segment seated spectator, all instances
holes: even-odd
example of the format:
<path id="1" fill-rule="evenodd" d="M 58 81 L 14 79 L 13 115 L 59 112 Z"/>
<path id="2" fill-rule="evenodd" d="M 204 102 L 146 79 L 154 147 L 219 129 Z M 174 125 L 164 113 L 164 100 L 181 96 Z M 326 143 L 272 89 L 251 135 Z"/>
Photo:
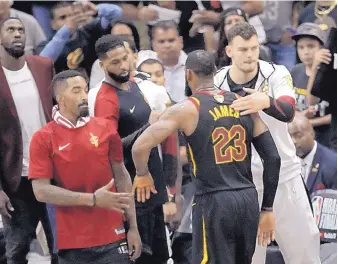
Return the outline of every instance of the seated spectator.
<path id="1" fill-rule="evenodd" d="M 111 4 L 100 4 L 96 6 L 93 3 L 88 2 L 74 5 L 67 3 L 58 3 L 51 11 L 53 18 L 51 22 L 53 27 L 57 31 L 53 38 L 40 44 L 36 52 L 41 56 L 45 56 L 52 57 L 55 61 L 55 69 L 57 73 L 69 69 L 75 69 L 83 73 L 89 77 L 92 65 L 97 58 L 95 51 L 95 43 L 98 38 L 107 33 L 110 22 L 114 19 L 118 19 L 122 15 L 122 11 L 118 6 Z M 99 16 L 94 19 L 91 18 L 95 13 Z M 87 23 L 90 19 L 91 21 Z"/>
<path id="2" fill-rule="evenodd" d="M 10 17 L 13 17 L 17 18 L 22 21 L 22 22 L 25 26 L 26 41 L 25 48 L 25 53 L 28 54 L 33 54 L 33 50 L 38 46 L 40 42 L 46 40 L 45 34 L 44 33 L 41 27 L 38 23 L 36 19 L 32 16 L 28 14 L 18 10 L 11 8 L 10 8 L 13 3 L 13 1 L 0 1 L 0 21 L 4 20 Z"/>
<path id="3" fill-rule="evenodd" d="M 296 148 L 296 154 L 301 160 L 303 177 L 309 191 L 312 193 L 320 189 L 337 189 L 337 154 L 314 140 L 314 131 L 308 119 L 302 116 L 296 116 L 293 122 L 289 124 L 288 130 Z"/>
<path id="4" fill-rule="evenodd" d="M 239 23 L 248 22 L 248 18 L 242 9 L 238 8 L 229 8 L 221 13 L 220 18 L 219 32 L 220 38 L 216 55 L 216 66 L 219 68 L 230 65 L 232 60 L 227 56 L 225 52 L 225 48 L 228 44 L 227 36 L 226 35 L 228 30 L 234 25 Z M 260 45 L 260 60 L 271 61 L 271 54 L 269 49 L 265 45 Z"/>
<path id="5" fill-rule="evenodd" d="M 117 21 L 112 25 L 111 30 L 111 34 L 116 35 L 127 38 L 129 38 L 132 43 L 130 46 L 133 50 L 135 54 L 136 54 L 139 49 L 140 42 L 140 38 L 138 32 L 136 28 L 132 23 L 128 23 L 120 21 Z M 89 85 L 90 89 L 95 87 L 99 85 L 101 85 L 101 83 L 104 78 L 104 72 L 100 66 L 99 63 L 101 62 L 97 59 L 94 63 L 91 70 L 90 80 L 90 84 Z"/>
<path id="6" fill-rule="evenodd" d="M 183 40 L 179 33 L 176 22 L 170 21 L 162 21 L 154 25 L 152 32 L 153 39 L 152 40 L 153 51 L 149 50 L 141 51 L 139 53 L 139 59 L 137 65 L 138 66 L 145 60 L 150 58 L 159 60 L 164 65 L 164 73 L 166 81 L 166 91 L 174 102 L 182 102 L 185 98 L 185 63 L 187 56 L 183 49 Z"/>
<path id="7" fill-rule="evenodd" d="M 320 51 L 323 47 L 326 36 L 325 32 L 322 31 L 319 26 L 313 23 L 304 23 L 297 28 L 297 33 L 292 37 L 296 41 L 297 53 L 302 63 L 296 65 L 291 71 L 292 78 L 297 101 L 296 104 L 297 113 L 308 117 L 310 122 L 314 128 L 315 132 L 315 137 L 318 142 L 327 147 L 329 147 L 329 138 L 331 118 L 329 107 L 329 103 L 321 99 L 316 106 L 309 106 L 306 101 L 307 90 L 307 86 L 312 69 L 315 59 L 316 52 Z"/>

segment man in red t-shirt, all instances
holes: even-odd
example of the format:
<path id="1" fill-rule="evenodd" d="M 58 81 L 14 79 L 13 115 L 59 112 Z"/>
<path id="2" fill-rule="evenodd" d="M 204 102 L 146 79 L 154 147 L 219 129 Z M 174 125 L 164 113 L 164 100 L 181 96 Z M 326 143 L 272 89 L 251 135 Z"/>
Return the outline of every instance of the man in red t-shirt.
<path id="1" fill-rule="evenodd" d="M 30 158 L 29 177 L 32 181 L 33 189 L 37 200 L 56 205 L 56 229 L 60 264 L 82 264 L 86 263 L 105 264 L 116 263 L 123 264 L 135 259 L 140 255 L 141 247 L 141 242 L 138 231 L 130 177 L 124 166 L 121 140 L 111 122 L 101 118 L 88 118 L 87 84 L 83 76 L 78 72 L 70 70 L 59 73 L 54 77 L 52 84 L 58 105 L 53 111 L 53 120 L 34 134 L 30 147 Z M 126 232 L 123 221 L 125 215 L 127 227 Z"/>

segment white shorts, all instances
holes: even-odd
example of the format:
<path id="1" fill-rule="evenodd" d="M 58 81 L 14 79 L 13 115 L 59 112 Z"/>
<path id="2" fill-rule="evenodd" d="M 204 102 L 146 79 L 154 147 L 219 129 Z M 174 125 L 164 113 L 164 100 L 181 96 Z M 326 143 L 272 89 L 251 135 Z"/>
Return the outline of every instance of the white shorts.
<path id="1" fill-rule="evenodd" d="M 274 210 L 276 223 L 276 241 L 279 246 L 285 262 L 285 264 L 320 264 L 320 240 L 319 231 L 314 219 L 304 185 L 300 174 L 299 176 L 282 183 L 278 187 L 274 203 Z M 253 257 L 252 264 L 265 264 L 266 252 L 266 248 L 256 245 L 256 249 Z M 259 202 L 262 203 L 263 192 L 258 192 Z"/>

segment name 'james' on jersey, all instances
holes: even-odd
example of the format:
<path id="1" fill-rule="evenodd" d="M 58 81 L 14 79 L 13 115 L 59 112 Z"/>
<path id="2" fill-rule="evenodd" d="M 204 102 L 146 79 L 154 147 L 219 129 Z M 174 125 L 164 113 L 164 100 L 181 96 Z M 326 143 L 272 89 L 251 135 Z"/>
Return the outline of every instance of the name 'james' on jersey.
<path id="1" fill-rule="evenodd" d="M 197 194 L 201 194 L 215 191 L 226 190 L 234 190 L 255 187 L 253 183 L 251 171 L 251 144 L 253 137 L 253 121 L 250 115 L 240 116 L 239 112 L 229 107 L 237 97 L 234 93 L 222 91 L 214 95 L 204 92 L 200 92 L 195 94 L 188 99 L 194 103 L 199 110 L 199 120 L 195 132 L 191 135 L 186 137 L 188 148 L 189 158 L 192 165 L 192 173 L 196 183 Z"/>

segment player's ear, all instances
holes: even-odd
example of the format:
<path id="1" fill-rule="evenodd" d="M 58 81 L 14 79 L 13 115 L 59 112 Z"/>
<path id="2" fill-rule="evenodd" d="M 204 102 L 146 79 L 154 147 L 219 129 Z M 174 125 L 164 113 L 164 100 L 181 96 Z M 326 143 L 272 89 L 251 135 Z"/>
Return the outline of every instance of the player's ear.
<path id="1" fill-rule="evenodd" d="M 191 80 L 192 72 L 190 69 L 186 69 L 185 71 L 185 75 L 186 81 L 190 81 Z"/>
<path id="2" fill-rule="evenodd" d="M 104 63 L 101 59 L 99 62 L 99 64 L 100 68 L 104 70 Z"/>
<path id="3" fill-rule="evenodd" d="M 225 48 L 226 55 L 230 58 L 232 57 L 232 50 L 230 45 L 227 45 Z"/>

